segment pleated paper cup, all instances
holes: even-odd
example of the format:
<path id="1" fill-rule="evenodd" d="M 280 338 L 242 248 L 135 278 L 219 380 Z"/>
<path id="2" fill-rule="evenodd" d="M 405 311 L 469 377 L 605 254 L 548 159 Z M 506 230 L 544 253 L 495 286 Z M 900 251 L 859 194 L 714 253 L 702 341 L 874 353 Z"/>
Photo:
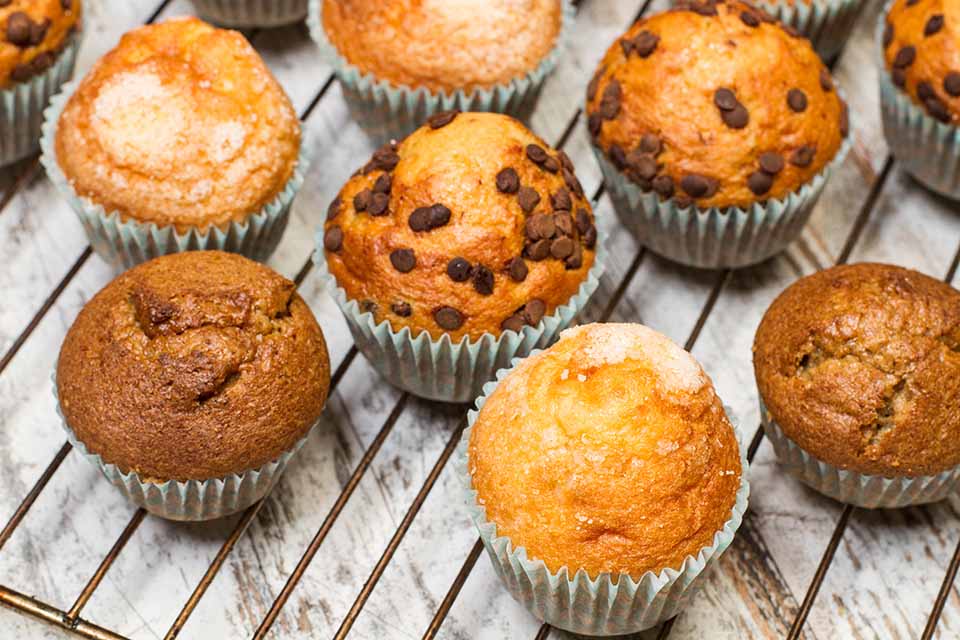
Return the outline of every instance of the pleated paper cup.
<path id="1" fill-rule="evenodd" d="M 41 161 L 51 181 L 77 214 L 94 251 L 117 270 L 123 270 L 159 256 L 193 250 L 219 250 L 237 253 L 261 262 L 266 261 L 279 244 L 287 224 L 292 203 L 302 184 L 313 155 L 313 137 L 308 128 L 301 127 L 300 150 L 294 171 L 283 190 L 264 206 L 241 221 L 232 221 L 223 226 L 193 227 L 181 232 L 173 225 L 159 226 L 152 222 L 141 222 L 131 218 L 124 220 L 118 211 L 106 211 L 104 207 L 77 193 L 64 174 L 56 157 L 55 137 L 60 114 L 79 83 L 71 82 L 64 86 L 62 92 L 53 97 L 44 114 Z"/>
<path id="2" fill-rule="evenodd" d="M 68 38 L 64 49 L 58 56 L 54 64 L 46 71 L 24 82 L 15 84 L 10 88 L 0 91 L 0 166 L 7 165 L 30 155 L 39 149 L 44 112 L 51 99 L 73 75 L 81 38 L 78 31 Z"/>
<path id="3" fill-rule="evenodd" d="M 525 121 L 532 111 L 545 80 L 555 68 L 575 20 L 575 10 L 570 0 L 563 0 L 563 24 L 554 47 L 532 71 L 507 83 L 486 89 L 478 89 L 468 92 L 460 90 L 450 94 L 444 92 L 434 93 L 427 89 L 397 85 L 360 70 L 343 57 L 327 37 L 322 21 L 322 0 L 310 0 L 307 22 L 312 36 L 320 48 L 325 59 L 333 68 L 339 80 L 352 115 L 374 140 L 380 143 L 403 138 L 423 124 L 429 117 L 437 113 L 451 110 L 505 113 Z"/>
<path id="4" fill-rule="evenodd" d="M 234 28 L 270 28 L 300 22 L 306 17 L 308 9 L 308 0 L 192 0 L 197 12 L 204 20 L 219 25 Z"/>
<path id="5" fill-rule="evenodd" d="M 792 0 L 794 2 L 761 0 L 756 4 L 784 24 L 792 27 L 810 40 L 814 48 L 823 60 L 829 62 L 838 57 L 851 33 L 857 18 L 866 5 L 866 0 Z"/>
<path id="6" fill-rule="evenodd" d="M 909 476 L 890 478 L 843 469 L 822 461 L 803 449 L 786 435 L 760 399 L 761 421 L 765 434 L 771 442 L 780 465 L 791 475 L 814 490 L 835 500 L 866 508 L 898 508 L 940 501 L 960 490 L 960 467 L 929 476 Z"/>
<path id="7" fill-rule="evenodd" d="M 678 568 L 666 568 L 657 573 L 647 572 L 637 580 L 627 574 L 602 573 L 592 579 L 583 568 L 563 567 L 554 574 L 542 560 L 530 557 L 524 547 L 514 545 L 509 538 L 498 535 L 496 523 L 488 521 L 484 507 L 479 504 L 469 471 L 468 454 L 470 435 L 482 407 L 498 385 L 511 372 L 505 368 L 497 373 L 496 380 L 487 383 L 476 402 L 477 408 L 468 412 L 468 425 L 457 450 L 456 469 L 466 491 L 466 505 L 496 572 L 513 597 L 537 618 L 558 628 L 580 634 L 606 636 L 633 633 L 650 628 L 676 615 L 688 605 L 702 582 L 701 577 L 707 568 L 718 559 L 731 543 L 746 511 L 749 493 L 748 466 L 743 436 L 735 421 L 731 421 L 739 444 L 742 471 L 741 482 L 730 517 L 715 535 L 711 545 L 703 548 L 694 556 L 688 556 Z"/>
<path id="8" fill-rule="evenodd" d="M 166 519 L 180 521 L 202 521 L 222 518 L 243 510 L 268 495 L 286 468 L 292 457 L 304 444 L 313 428 L 291 448 L 266 465 L 215 479 L 159 482 L 142 478 L 133 471 L 125 472 L 116 465 L 107 462 L 95 452 L 91 451 L 77 438 L 60 409 L 55 374 L 53 380 L 53 392 L 57 402 L 57 411 L 69 441 L 76 450 L 99 469 L 107 479 L 128 499 L 152 514 Z"/>
<path id="9" fill-rule="evenodd" d="M 571 325 L 598 287 L 607 253 L 601 240 L 597 242 L 594 263 L 574 296 L 565 304 L 556 308 L 553 314 L 544 317 L 537 326 L 524 326 L 520 332 L 505 330 L 498 336 L 488 333 L 473 341 L 467 335 L 455 344 L 446 333 L 437 341 L 424 330 L 415 336 L 407 326 L 396 332 L 387 319 L 376 323 L 373 313 L 361 310 L 357 301 L 349 298 L 329 270 L 323 248 L 323 230 L 321 226 L 316 237 L 317 246 L 313 258 L 321 280 L 342 311 L 358 349 L 381 375 L 393 385 L 419 397 L 448 402 L 470 402 L 477 396 L 486 382 L 492 379 L 498 370 L 509 365 L 513 358 L 526 356 L 536 349 L 547 347 L 555 341 L 561 331 Z"/>
<path id="10" fill-rule="evenodd" d="M 737 207 L 700 209 L 692 205 L 681 208 L 673 197 L 662 201 L 654 191 L 644 191 L 614 166 L 601 149 L 592 145 L 614 207 L 623 225 L 635 234 L 641 244 L 666 258 L 688 266 L 711 269 L 740 268 L 761 262 L 782 251 L 801 234 L 831 174 L 843 161 L 851 145 L 849 134 L 832 160 L 813 179 L 782 199 L 771 199 L 754 203 L 747 210 Z"/>

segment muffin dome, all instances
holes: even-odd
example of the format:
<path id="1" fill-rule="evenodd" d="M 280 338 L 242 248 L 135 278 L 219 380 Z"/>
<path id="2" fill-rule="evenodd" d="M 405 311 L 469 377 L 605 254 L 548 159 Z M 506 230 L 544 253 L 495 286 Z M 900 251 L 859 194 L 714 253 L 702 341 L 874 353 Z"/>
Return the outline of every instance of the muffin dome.
<path id="1" fill-rule="evenodd" d="M 273 460 L 300 440 L 320 416 L 329 387 L 329 362 L 322 332 L 292 283 L 266 267 L 240 256 L 219 252 L 188 252 L 155 259 L 124 273 L 99 292 L 81 311 L 62 344 L 57 371 L 57 386 L 61 409 L 68 425 L 89 450 L 127 472 L 134 471 L 144 480 L 204 480 L 257 468 Z"/>
<path id="2" fill-rule="evenodd" d="M 787 196 L 817 175 L 838 151 L 848 128 L 847 107 L 838 96 L 830 74 L 806 39 L 790 34 L 766 14 L 741 2 L 719 2 L 668 11 L 639 21 L 608 50 L 587 90 L 588 127 L 595 143 L 614 165 L 644 190 L 653 190 L 663 198 L 675 197 L 682 206 L 693 203 L 702 208 L 747 207 L 754 202 Z"/>
<path id="3" fill-rule="evenodd" d="M 324 0 L 322 4 L 322 21 L 327 37 L 345 59 L 360 70 L 397 85 L 449 93 L 462 89 L 466 91 L 506 83 L 533 71 L 555 46 L 562 27 L 562 0 L 365 0 Z"/>
<path id="4" fill-rule="evenodd" d="M 593 577 L 602 572 L 625 573 L 638 580 L 644 572 L 680 567 L 685 558 L 712 544 L 714 536 L 731 516 L 742 471 L 737 439 L 710 381 L 694 358 L 664 336 L 639 324 L 594 324 L 564 331 L 558 344 L 524 360 L 502 380 L 481 409 L 470 435 L 467 465 L 479 503 L 485 508 L 487 520 L 497 525 L 497 534 L 509 538 L 514 547 L 524 546 L 530 559 L 542 559 L 553 573 L 566 566 L 571 576 L 581 567 Z"/>
<path id="5" fill-rule="evenodd" d="M 0 5 L 0 89 L 7 88 L 15 83 L 26 81 L 50 68 L 66 44 L 68 38 L 78 26 L 81 14 L 81 0 L 8 0 Z"/>
<path id="6" fill-rule="evenodd" d="M 176 226 L 181 233 L 192 227 L 224 226 L 258 211 L 283 189 L 295 170 L 300 140 L 299 122 L 289 100 L 247 40 L 238 32 L 216 29 L 192 17 L 140 28 L 125 35 L 116 48 L 100 60 L 67 103 L 58 122 L 55 141 L 56 160 L 76 192 L 126 219 Z"/>
<path id="7" fill-rule="evenodd" d="M 328 268 L 349 298 L 374 315 L 377 322 L 388 319 L 395 332 L 408 326 L 414 336 L 425 330 L 435 339 L 447 333 L 456 343 L 466 335 L 472 339 L 509 329 L 519 331 L 526 324 L 534 326 L 577 293 L 594 261 L 596 234 L 592 211 L 567 155 L 553 150 L 513 118 L 497 113 L 440 113 L 400 144 L 384 146 L 343 188 L 328 210 L 323 241 Z"/>
<path id="8" fill-rule="evenodd" d="M 890 8 L 882 38 L 884 60 L 892 81 L 933 117 L 942 122 L 957 124 L 960 120 L 960 2 L 953 0 L 925 0 L 922 4 L 916 0 L 896 0 Z"/>
<path id="9" fill-rule="evenodd" d="M 754 345 L 754 365 L 760 394 L 770 414 L 788 437 L 817 458 L 838 467 L 872 475 L 897 476 L 932 475 L 960 464 L 960 293 L 943 282 L 903 268 L 879 264 L 860 264 L 830 268 L 802 279 L 785 290 L 768 309 L 758 329 Z"/>

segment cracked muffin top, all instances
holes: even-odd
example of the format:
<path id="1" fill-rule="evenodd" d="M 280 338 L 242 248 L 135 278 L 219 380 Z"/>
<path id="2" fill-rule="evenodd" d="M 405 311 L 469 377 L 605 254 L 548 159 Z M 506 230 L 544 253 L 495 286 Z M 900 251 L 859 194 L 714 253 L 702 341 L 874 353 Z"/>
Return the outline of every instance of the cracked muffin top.
<path id="1" fill-rule="evenodd" d="M 563 14 L 560 0 L 324 0 L 322 4 L 322 22 L 328 39 L 345 59 L 361 71 L 398 86 L 425 88 L 434 93 L 489 88 L 524 76 L 535 69 L 554 47 L 561 31 Z"/>
<path id="2" fill-rule="evenodd" d="M 608 50 L 588 87 L 586 111 L 592 140 L 619 171 L 645 191 L 655 192 L 661 199 L 674 198 L 680 206 L 745 208 L 756 202 L 785 197 L 813 179 L 835 156 L 849 130 L 847 107 L 837 94 L 831 75 L 806 39 L 775 22 L 768 14 L 742 2 L 684 2 L 680 7 L 639 21 Z"/>
<path id="3" fill-rule="evenodd" d="M 601 573 L 625 573 L 638 580 L 645 572 L 680 567 L 685 559 L 709 545 L 731 516 L 743 472 L 737 439 L 712 383 L 697 361 L 669 338 L 640 324 L 589 324 L 564 331 L 555 346 L 523 360 L 499 384 L 483 406 L 469 436 L 468 467 L 477 498 L 499 534 L 526 548 L 529 558 L 543 560 L 553 573 L 566 566 L 571 577 L 582 567 L 592 578 Z"/>
<path id="4" fill-rule="evenodd" d="M 960 123 L 960 0 L 895 0 L 887 16 L 882 41 L 884 60 L 892 81 L 905 92 L 932 117 L 942 122 L 956 124 Z"/>
<path id="5" fill-rule="evenodd" d="M 67 43 L 69 38 L 78 27 L 81 16 L 81 0 L 5 0 L 0 3 L 0 89 L 5 89 L 16 83 L 26 81 L 50 68 Z"/>
<path id="6" fill-rule="evenodd" d="M 591 207 L 566 153 L 554 150 L 515 119 L 498 113 L 438 113 L 400 144 L 386 144 L 347 182 L 328 210 L 323 242 L 327 264 L 338 285 L 379 323 L 387 319 L 395 332 L 408 327 L 414 336 L 426 330 L 435 340 L 447 333 L 455 344 L 466 336 L 475 340 L 487 333 L 498 335 L 505 330 L 521 331 L 525 325 L 535 326 L 576 294 L 594 262 L 597 233 Z"/>
<path id="7" fill-rule="evenodd" d="M 243 220 L 277 197 L 295 171 L 300 146 L 300 125 L 289 99 L 252 46 L 239 32 L 217 29 L 195 18 L 177 18 L 131 31 L 91 69 L 66 104 L 58 122 L 55 137 L 56 160 L 77 193 L 121 217 L 163 226 L 174 225 L 181 234 L 193 227 L 204 229 Z"/>
<path id="8" fill-rule="evenodd" d="M 831 268 L 803 278 L 786 289 L 768 309 L 757 331 L 754 346 L 754 363 L 759 392 L 771 416 L 787 435 L 815 457 L 835 466 L 863 473 L 891 477 L 935 474 L 960 464 L 960 292 L 939 280 L 896 266 L 865 263 Z"/>
<path id="9" fill-rule="evenodd" d="M 329 363 L 323 335 L 310 309 L 287 280 L 265 266 L 235 254 L 207 251 L 167 255 L 142 264 L 117 277 L 85 305 L 67 334 L 60 352 L 56 378 L 60 406 L 68 425 L 91 452 L 147 481 L 210 479 L 261 467 L 292 447 L 319 418 L 329 387 Z"/>

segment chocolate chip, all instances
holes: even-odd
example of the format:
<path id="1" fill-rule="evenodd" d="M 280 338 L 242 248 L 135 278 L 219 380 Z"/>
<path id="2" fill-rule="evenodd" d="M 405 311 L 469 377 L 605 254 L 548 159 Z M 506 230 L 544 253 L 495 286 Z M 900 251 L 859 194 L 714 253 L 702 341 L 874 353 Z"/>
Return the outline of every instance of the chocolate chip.
<path id="1" fill-rule="evenodd" d="M 885 48 L 889 46 L 893 39 L 894 35 L 894 28 L 892 24 L 887 20 L 884 30 L 882 38 L 883 47 Z"/>
<path id="2" fill-rule="evenodd" d="M 642 152 L 657 156 L 662 152 L 662 143 L 660 139 L 657 135 L 650 133 L 646 133 L 641 136 L 639 148 Z"/>
<path id="3" fill-rule="evenodd" d="M 840 132 L 843 137 L 847 136 L 849 132 L 849 109 L 847 104 L 844 102 L 841 106 L 840 125 L 839 123 Z"/>
<path id="4" fill-rule="evenodd" d="M 597 230 L 595 225 L 591 224 L 590 228 L 584 233 L 583 238 L 584 243 L 587 248 L 592 249 L 596 245 L 597 237 Z"/>
<path id="5" fill-rule="evenodd" d="M 790 157 L 790 163 L 798 167 L 804 168 L 810 165 L 816 153 L 816 147 L 811 145 L 804 145 L 794 150 Z"/>
<path id="6" fill-rule="evenodd" d="M 916 48 L 910 45 L 908 45 L 901 48 L 897 53 L 893 61 L 893 66 L 897 68 L 907 68 L 913 63 L 916 57 Z"/>
<path id="7" fill-rule="evenodd" d="M 530 187 L 525 186 L 521 186 L 518 191 L 517 194 L 518 203 L 523 211 L 528 214 L 532 212 L 540 202 L 541 198 L 537 191 Z"/>
<path id="8" fill-rule="evenodd" d="M 564 261 L 566 269 L 579 269 L 582 265 L 582 260 L 583 250 L 579 244 L 574 244 L 573 252 Z"/>
<path id="9" fill-rule="evenodd" d="M 553 257 L 559 259 L 564 259 L 572 254 L 574 249 L 574 243 L 572 239 L 568 237 L 560 237 L 554 240 L 553 240 L 550 246 L 550 252 Z"/>
<path id="10" fill-rule="evenodd" d="M 72 7 L 73 0 L 61 0 L 61 6 L 64 11 L 69 11 L 73 8 Z"/>
<path id="11" fill-rule="evenodd" d="M 926 107 L 931 116 L 940 121 L 946 123 L 950 122 L 950 114 L 945 103 L 936 96 L 932 96 L 924 101 Z"/>
<path id="12" fill-rule="evenodd" d="M 749 124 L 749 115 L 746 109 L 743 105 L 738 103 L 734 109 L 729 111 L 721 111 L 721 115 L 722 119 L 727 126 L 733 129 L 743 129 Z"/>
<path id="13" fill-rule="evenodd" d="M 451 215 L 450 209 L 443 205 L 438 203 L 431 206 L 430 228 L 433 229 L 446 225 L 450 221 Z"/>
<path id="14" fill-rule="evenodd" d="M 526 155 L 530 160 L 536 164 L 541 165 L 545 162 L 548 156 L 547 152 L 541 147 L 535 144 L 528 144 L 525 149 Z"/>
<path id="15" fill-rule="evenodd" d="M 389 172 L 394 170 L 400 159 L 392 144 L 387 144 L 379 149 L 375 152 L 369 165 L 372 170 L 381 170 Z"/>
<path id="16" fill-rule="evenodd" d="M 32 28 L 33 24 L 29 16 L 21 10 L 10 14 L 7 19 L 6 36 L 7 41 L 16 46 L 21 47 L 26 47 L 30 45 Z"/>
<path id="17" fill-rule="evenodd" d="M 574 165 L 568 155 L 562 150 L 557 150 L 557 157 L 560 163 L 562 168 L 570 172 L 570 173 L 574 173 L 575 171 Z"/>
<path id="18" fill-rule="evenodd" d="M 11 79 L 16 82 L 22 82 L 27 80 L 33 76 L 34 72 L 32 66 L 28 63 L 21 63 L 16 65 L 15 65 L 11 72 Z"/>
<path id="19" fill-rule="evenodd" d="M 652 180 L 655 176 L 657 172 L 657 163 L 652 155 L 635 150 L 628 154 L 626 161 L 628 168 L 636 174 L 640 178 L 644 180 Z"/>
<path id="20" fill-rule="evenodd" d="M 564 181 L 568 188 L 578 195 L 582 197 L 584 192 L 581 183 L 573 172 L 565 167 L 562 170 L 562 174 Z"/>
<path id="21" fill-rule="evenodd" d="M 527 245 L 524 250 L 526 257 L 537 262 L 544 259 L 549 255 L 551 241 L 547 239 L 542 239 Z"/>
<path id="22" fill-rule="evenodd" d="M 694 204 L 694 200 L 689 196 L 685 194 L 677 194 L 674 198 L 677 207 L 683 209 L 690 207 Z"/>
<path id="23" fill-rule="evenodd" d="M 378 305 L 373 301 L 368 299 L 366 300 L 362 300 L 359 304 L 361 311 L 365 313 L 374 313 L 378 310 Z"/>
<path id="24" fill-rule="evenodd" d="M 570 211 L 572 208 L 572 199 L 569 190 L 562 186 L 559 190 L 550 196 L 551 204 L 555 211 Z"/>
<path id="25" fill-rule="evenodd" d="M 379 176 L 375 182 L 373 189 L 374 193 L 379 193 L 390 194 L 392 187 L 392 178 L 390 173 L 384 173 Z"/>
<path id="26" fill-rule="evenodd" d="M 901 88 L 904 88 L 906 83 L 906 75 L 903 69 L 893 68 L 891 71 L 891 78 L 895 85 Z"/>
<path id="27" fill-rule="evenodd" d="M 655 50 L 660 40 L 659 36 L 651 32 L 644 30 L 639 33 L 633 40 L 633 50 L 642 58 L 648 58 Z"/>
<path id="28" fill-rule="evenodd" d="M 587 122 L 589 131 L 592 137 L 596 138 L 600 134 L 602 129 L 603 119 L 598 113 L 593 113 L 588 118 Z"/>
<path id="29" fill-rule="evenodd" d="M 364 189 L 354 196 L 353 202 L 356 212 L 361 212 L 366 211 L 369 206 L 372 199 L 372 192 L 368 189 Z"/>
<path id="30" fill-rule="evenodd" d="M 929 98 L 936 96 L 935 92 L 931 84 L 925 81 L 921 81 L 916 85 L 917 96 L 923 101 Z"/>
<path id="31" fill-rule="evenodd" d="M 944 91 L 950 96 L 955 97 L 960 96 L 960 72 L 952 71 L 947 73 L 944 79 L 943 84 Z"/>
<path id="32" fill-rule="evenodd" d="M 49 18 L 45 18 L 43 22 L 39 23 L 34 23 L 31 25 L 30 38 L 30 44 L 34 46 L 41 44 L 45 38 L 51 24 L 51 20 Z"/>
<path id="33" fill-rule="evenodd" d="M 447 274 L 454 282 L 463 282 L 468 279 L 472 270 L 472 267 L 469 261 L 461 257 L 456 257 L 448 262 L 447 269 Z"/>
<path id="34" fill-rule="evenodd" d="M 389 257 L 392 265 L 398 271 L 402 273 L 409 273 L 416 265 L 416 259 L 413 249 L 403 248 L 392 251 Z"/>
<path id="35" fill-rule="evenodd" d="M 829 92 L 833 90 L 833 82 L 828 70 L 824 68 L 820 70 L 819 80 L 822 90 L 826 92 Z"/>
<path id="36" fill-rule="evenodd" d="M 525 231 L 526 235 L 532 242 L 541 239 L 548 239 L 553 238 L 556 232 L 556 227 L 552 215 L 544 214 L 540 213 L 533 216 L 528 219 L 525 226 Z"/>
<path id="37" fill-rule="evenodd" d="M 748 177 L 747 184 L 750 190 L 756 195 L 760 196 L 768 192 L 772 186 L 773 182 L 773 178 L 768 173 L 761 171 L 752 172 Z"/>
<path id="38" fill-rule="evenodd" d="M 336 252 L 341 249 L 343 240 L 343 232 L 339 226 L 331 226 L 324 232 L 324 247 L 327 251 Z"/>
<path id="39" fill-rule="evenodd" d="M 575 217 L 575 225 L 580 235 L 585 234 L 592 224 L 590 217 L 586 209 L 581 208 L 577 210 Z"/>
<path id="40" fill-rule="evenodd" d="M 464 319 L 462 314 L 457 310 L 448 306 L 443 306 L 436 309 L 433 314 L 435 322 L 442 328 L 449 331 L 453 331 L 458 329 L 463 325 Z"/>
<path id="41" fill-rule="evenodd" d="M 385 193 L 378 193 L 373 193 L 367 209 L 368 213 L 372 216 L 380 216 L 388 214 L 389 195 Z"/>
<path id="42" fill-rule="evenodd" d="M 624 56 L 628 58 L 633 49 L 633 41 L 625 38 L 621 38 L 619 42 L 621 46 Z"/>
<path id="43" fill-rule="evenodd" d="M 34 73 L 40 73 L 52 67 L 55 61 L 55 57 L 53 53 L 49 51 L 45 51 L 36 56 L 31 63 Z"/>
<path id="44" fill-rule="evenodd" d="M 332 220 L 338 216 L 340 212 L 342 205 L 342 200 L 339 194 L 330 204 L 327 211 L 327 220 Z"/>
<path id="45" fill-rule="evenodd" d="M 574 225 L 571 216 L 566 211 L 562 211 L 553 215 L 554 225 L 558 233 L 563 235 L 572 237 L 573 235 Z"/>
<path id="46" fill-rule="evenodd" d="M 707 197 L 711 190 L 711 180 L 701 175 L 693 174 L 688 174 L 681 179 L 680 186 L 690 197 L 694 198 Z"/>
<path id="47" fill-rule="evenodd" d="M 519 333 L 526 324 L 523 318 L 519 314 L 514 314 L 503 321 L 500 326 L 501 330 L 506 331 L 513 331 Z"/>
<path id="48" fill-rule="evenodd" d="M 531 299 L 524 307 L 522 313 L 523 318 L 529 325 L 534 326 L 538 325 L 545 313 L 546 309 L 546 304 L 540 299 Z"/>
<path id="49" fill-rule="evenodd" d="M 672 178 L 667 175 L 659 175 L 652 180 L 652 187 L 654 191 L 664 198 L 670 198 L 674 192 L 674 183 Z"/>
<path id="50" fill-rule="evenodd" d="M 714 104 L 723 111 L 731 111 L 737 107 L 739 103 L 733 91 L 727 88 L 718 88 L 714 94 Z"/>
<path id="51" fill-rule="evenodd" d="M 432 207 L 421 207 L 413 211 L 408 220 L 408 224 L 411 229 L 416 232 L 426 231 L 430 229 L 430 223 L 432 212 Z"/>
<path id="52" fill-rule="evenodd" d="M 490 269 L 482 265 L 477 265 L 473 272 L 473 276 L 472 280 L 474 288 L 480 295 L 492 295 L 494 288 L 494 274 Z"/>
<path id="53" fill-rule="evenodd" d="M 13 0 L 0 0 L 0 8 L 6 7 L 10 5 L 11 4 Z"/>
<path id="54" fill-rule="evenodd" d="M 801 90 L 797 88 L 792 88 L 788 91 L 787 98 L 787 103 L 791 110 L 798 113 L 805 111 L 808 105 L 806 94 Z"/>
<path id="55" fill-rule="evenodd" d="M 627 162 L 626 155 L 622 148 L 616 144 L 612 144 L 608 152 L 612 162 L 617 169 L 625 169 Z"/>
<path id="56" fill-rule="evenodd" d="M 412 308 L 410 304 L 406 302 L 401 301 L 399 302 L 394 302 L 391 306 L 391 311 L 396 315 L 400 317 L 408 317 L 412 315 Z"/>
<path id="57" fill-rule="evenodd" d="M 784 162 L 782 157 L 780 154 L 773 152 L 765 152 L 760 154 L 758 159 L 761 170 L 771 175 L 775 175 L 784 169 Z"/>
<path id="58" fill-rule="evenodd" d="M 905 5 L 906 6 L 912 6 L 916 5 L 919 1 L 920 0 L 906 0 Z"/>
<path id="59" fill-rule="evenodd" d="M 520 186 L 520 180 L 516 171 L 513 168 L 509 167 L 498 172 L 496 179 L 496 185 L 499 191 L 506 194 L 513 194 L 517 192 Z"/>
<path id="60" fill-rule="evenodd" d="M 708 2 L 700 3 L 702 2 L 691 2 L 690 7 L 691 11 L 705 17 L 712 17 L 718 15 L 718 11 L 715 5 Z"/>
<path id="61" fill-rule="evenodd" d="M 783 24 L 782 27 L 784 31 L 788 33 L 791 37 L 796 38 L 804 38 L 803 34 L 796 28 L 791 25 L 787 24 Z"/>
<path id="62" fill-rule="evenodd" d="M 622 91 L 620 83 L 616 80 L 611 80 L 604 90 L 599 109 L 599 113 L 602 118 L 606 120 L 612 120 L 616 118 L 620 112 L 622 97 Z"/>
<path id="63" fill-rule="evenodd" d="M 460 112 L 459 110 L 452 110 L 435 114 L 428 119 L 427 122 L 431 129 L 438 129 L 444 127 L 455 119 Z"/>
<path id="64" fill-rule="evenodd" d="M 546 160 L 542 163 L 541 167 L 545 170 L 549 172 L 554 174 L 558 172 L 560 168 L 559 162 L 552 156 L 548 156 Z"/>
<path id="65" fill-rule="evenodd" d="M 587 89 L 587 99 L 592 102 L 596 96 L 600 81 L 605 70 L 605 67 L 601 67 L 596 70 L 589 83 Z"/>
<path id="66" fill-rule="evenodd" d="M 509 261 L 507 268 L 509 274 L 512 279 L 517 282 L 523 282 L 526 278 L 528 274 L 528 268 L 524 260 L 520 256 L 516 256 Z"/>
<path id="67" fill-rule="evenodd" d="M 944 24 L 944 18 L 943 14 L 933 14 L 927 21 L 924 28 L 924 36 L 928 37 L 934 35 L 940 31 Z"/>
<path id="68" fill-rule="evenodd" d="M 740 18 L 743 23 L 748 26 L 754 28 L 758 27 L 761 21 L 751 12 L 746 10 L 742 10 L 740 14 Z"/>

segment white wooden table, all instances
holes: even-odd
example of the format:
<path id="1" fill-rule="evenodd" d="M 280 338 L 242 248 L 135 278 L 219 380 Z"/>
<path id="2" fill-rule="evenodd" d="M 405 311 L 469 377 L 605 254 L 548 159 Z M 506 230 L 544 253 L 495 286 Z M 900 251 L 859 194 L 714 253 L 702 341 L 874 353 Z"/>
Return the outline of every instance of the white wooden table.
<path id="1" fill-rule="evenodd" d="M 178 524 L 143 515 L 65 444 L 51 392 L 50 375 L 64 334 L 81 306 L 115 274 L 88 249 L 80 224 L 32 159 L 0 172 L 0 523 L 11 522 L 0 535 L 0 601 L 35 596 L 21 604 L 62 623 L 57 626 L 0 606 L 0 639 L 64 637 L 70 625 L 92 637 L 171 638 L 250 638 L 268 616 L 272 638 L 570 638 L 534 619 L 502 589 L 466 515 L 449 459 L 464 426 L 465 406 L 430 403 L 404 394 L 382 381 L 355 351 L 342 317 L 309 265 L 313 231 L 339 187 L 374 148 L 352 120 L 338 87 L 301 26 L 248 33 L 318 138 L 316 158 L 272 266 L 295 280 L 323 326 L 336 374 L 324 420 L 269 498 L 242 514 L 216 523 Z M 880 4 L 873 0 L 834 70 L 850 101 L 856 144 L 831 182 L 802 237 L 784 254 L 757 267 L 731 273 L 683 269 L 642 250 L 616 222 L 591 153 L 580 109 L 585 84 L 605 49 L 640 13 L 664 9 L 667 0 L 581 0 L 572 40 L 532 119 L 533 130 L 569 153 L 588 192 L 595 193 L 611 253 L 609 269 L 587 314 L 588 319 L 645 322 L 691 348 L 750 435 L 752 504 L 734 544 L 708 576 L 692 607 L 643 638 L 719 638 L 762 637 L 869 638 L 960 637 L 960 594 L 953 582 L 960 556 L 960 498 L 923 508 L 876 512 L 842 507 L 783 475 L 760 432 L 750 349 L 755 328 L 771 299 L 798 277 L 840 261 L 889 261 L 953 281 L 957 271 L 960 207 L 920 189 L 888 156 L 878 112 L 874 32 Z M 187 0 L 89 0 L 79 73 L 83 73 L 123 32 L 151 19 L 193 12 Z"/>

